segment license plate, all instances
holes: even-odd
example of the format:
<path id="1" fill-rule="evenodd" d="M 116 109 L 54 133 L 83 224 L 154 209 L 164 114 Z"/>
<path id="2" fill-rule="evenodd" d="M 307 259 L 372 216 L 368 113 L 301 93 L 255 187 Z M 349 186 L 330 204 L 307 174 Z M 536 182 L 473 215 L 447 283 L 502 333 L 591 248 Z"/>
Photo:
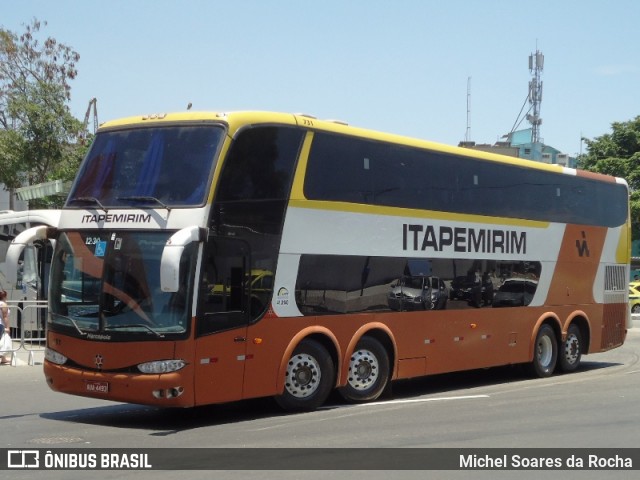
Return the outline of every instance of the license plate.
<path id="1" fill-rule="evenodd" d="M 86 391 L 88 392 L 101 393 L 108 393 L 109 391 L 109 382 L 87 381 L 86 384 Z"/>

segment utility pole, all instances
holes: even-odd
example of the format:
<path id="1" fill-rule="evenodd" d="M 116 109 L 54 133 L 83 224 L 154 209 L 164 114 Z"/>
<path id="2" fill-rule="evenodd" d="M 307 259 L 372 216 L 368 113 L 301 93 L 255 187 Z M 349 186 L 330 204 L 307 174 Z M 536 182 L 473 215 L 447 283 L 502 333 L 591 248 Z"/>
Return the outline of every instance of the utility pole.
<path id="1" fill-rule="evenodd" d="M 92 98 L 89 102 L 87 110 L 85 116 L 83 126 L 84 126 L 83 131 L 83 137 L 86 133 L 89 122 L 90 116 L 93 111 L 93 129 L 92 133 L 95 134 L 97 130 L 98 126 L 97 100 L 96 98 Z"/>

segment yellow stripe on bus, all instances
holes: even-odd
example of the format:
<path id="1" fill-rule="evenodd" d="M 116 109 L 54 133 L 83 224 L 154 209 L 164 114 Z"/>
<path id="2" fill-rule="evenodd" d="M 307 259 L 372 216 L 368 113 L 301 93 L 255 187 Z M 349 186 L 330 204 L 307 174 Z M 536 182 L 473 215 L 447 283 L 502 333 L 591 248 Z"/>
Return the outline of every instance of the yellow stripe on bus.
<path id="1" fill-rule="evenodd" d="M 537 221 L 513 218 L 493 217 L 426 210 L 384 206 L 360 204 L 344 202 L 330 201 L 320 201 L 292 198 L 289 202 L 289 207 L 298 208 L 374 215 L 445 220 L 474 223 L 507 225 L 536 228 L 547 228 L 551 222 Z"/>

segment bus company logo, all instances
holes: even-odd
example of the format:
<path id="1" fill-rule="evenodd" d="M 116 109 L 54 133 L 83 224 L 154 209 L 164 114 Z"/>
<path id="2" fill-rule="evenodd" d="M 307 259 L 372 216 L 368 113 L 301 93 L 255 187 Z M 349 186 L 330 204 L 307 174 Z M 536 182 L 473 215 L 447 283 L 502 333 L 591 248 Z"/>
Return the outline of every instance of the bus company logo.
<path id="1" fill-rule="evenodd" d="M 37 450 L 7 450 L 7 468 L 12 469 L 36 469 L 40 467 L 40 452 Z"/>
<path id="2" fill-rule="evenodd" d="M 283 287 L 280 287 L 277 292 L 276 305 L 281 306 L 287 306 L 289 303 L 289 293 L 287 288 Z"/>
<path id="3" fill-rule="evenodd" d="M 465 253 L 516 254 L 527 254 L 527 232 L 517 230 L 456 227 L 413 224 L 403 224 L 402 239 L 402 246 L 404 251 L 423 251 L 427 250 L 438 252 L 449 251 Z"/>
<path id="4" fill-rule="evenodd" d="M 85 224 L 86 223 L 151 223 L 152 218 L 151 214 L 143 213 L 121 213 L 123 214 L 116 213 L 112 214 L 106 213 L 108 214 L 90 214 L 82 215 L 81 219 L 81 223 Z"/>
<path id="5" fill-rule="evenodd" d="M 579 257 L 590 257 L 590 253 L 587 242 L 586 238 L 586 234 L 583 230 L 581 233 L 582 240 L 578 239 L 576 241 L 576 246 Z"/>

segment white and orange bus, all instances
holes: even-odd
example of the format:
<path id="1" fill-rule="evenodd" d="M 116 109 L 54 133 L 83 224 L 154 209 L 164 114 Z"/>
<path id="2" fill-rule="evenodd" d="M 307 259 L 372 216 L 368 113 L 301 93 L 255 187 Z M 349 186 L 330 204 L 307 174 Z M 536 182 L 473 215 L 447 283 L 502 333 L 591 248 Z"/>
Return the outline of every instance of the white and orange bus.
<path id="1" fill-rule="evenodd" d="M 629 273 L 630 231 L 627 184 L 620 179 L 356 128 L 303 115 L 256 112 L 213 113 L 190 112 L 129 118 L 102 125 L 80 169 L 56 229 L 33 228 L 10 247 L 18 250 L 35 238 L 55 238 L 44 372 L 50 388 L 65 393 L 141 404 L 186 407 L 273 395 L 286 410 L 317 409 L 335 388 L 349 401 L 369 401 L 378 397 L 392 380 L 511 364 L 527 364 L 537 377 L 576 370 L 583 354 L 605 351 L 623 344 L 628 327 L 627 282 Z"/>

